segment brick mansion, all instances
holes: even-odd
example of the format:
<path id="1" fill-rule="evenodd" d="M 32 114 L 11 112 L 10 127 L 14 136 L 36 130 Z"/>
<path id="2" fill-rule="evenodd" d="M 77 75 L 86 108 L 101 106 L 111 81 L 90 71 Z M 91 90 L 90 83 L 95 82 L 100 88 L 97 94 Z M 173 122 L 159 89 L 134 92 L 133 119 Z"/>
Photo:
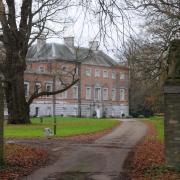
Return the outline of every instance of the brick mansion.
<path id="1" fill-rule="evenodd" d="M 122 115 L 129 116 L 129 110 L 128 93 L 129 85 L 129 71 L 128 66 L 122 65 L 118 63 L 109 56 L 99 49 L 99 45 L 97 41 L 93 41 L 89 43 L 89 48 L 79 47 L 74 46 L 74 37 L 64 37 L 64 44 L 50 43 L 46 43 L 46 40 L 42 38 L 37 40 L 37 44 L 30 47 L 27 56 L 27 68 L 24 79 L 25 79 L 24 85 L 26 98 L 28 98 L 36 91 L 43 91 L 41 90 L 51 91 L 56 90 L 62 87 L 64 81 L 70 81 L 72 73 L 76 72 L 75 76 L 80 80 L 70 88 L 62 93 L 51 96 L 43 96 L 38 98 L 33 101 L 30 107 L 30 116 L 48 116 L 52 114 L 66 116 L 76 116 L 80 115 L 86 117 L 95 116 L 98 110 L 101 117 L 121 117 Z"/>

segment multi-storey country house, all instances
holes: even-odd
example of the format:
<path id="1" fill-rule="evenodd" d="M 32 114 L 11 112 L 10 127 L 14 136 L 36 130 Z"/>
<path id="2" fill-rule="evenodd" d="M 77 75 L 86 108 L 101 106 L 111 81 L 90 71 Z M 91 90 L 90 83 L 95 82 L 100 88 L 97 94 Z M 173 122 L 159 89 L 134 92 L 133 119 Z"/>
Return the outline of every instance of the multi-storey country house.
<path id="1" fill-rule="evenodd" d="M 27 69 L 25 73 L 25 94 L 27 98 L 33 93 L 43 90 L 49 91 L 56 90 L 64 85 L 62 79 L 65 78 L 68 82 L 72 78 L 69 74 L 73 75 L 75 71 L 79 80 L 76 84 L 66 91 L 60 94 L 53 96 L 43 96 L 33 101 L 30 107 L 30 114 L 33 116 L 44 116 L 53 114 L 67 116 L 75 116 L 79 115 L 84 116 L 94 116 L 99 112 L 100 116 L 115 117 L 120 117 L 123 115 L 127 116 L 129 112 L 128 93 L 129 70 L 127 66 L 120 65 L 110 57 L 102 51 L 98 49 L 98 41 L 89 42 L 89 48 L 74 47 L 74 37 L 66 37 L 64 40 L 64 44 L 50 43 L 46 43 L 46 41 L 42 39 L 38 40 L 36 45 L 33 45 L 29 50 L 27 56 Z"/>

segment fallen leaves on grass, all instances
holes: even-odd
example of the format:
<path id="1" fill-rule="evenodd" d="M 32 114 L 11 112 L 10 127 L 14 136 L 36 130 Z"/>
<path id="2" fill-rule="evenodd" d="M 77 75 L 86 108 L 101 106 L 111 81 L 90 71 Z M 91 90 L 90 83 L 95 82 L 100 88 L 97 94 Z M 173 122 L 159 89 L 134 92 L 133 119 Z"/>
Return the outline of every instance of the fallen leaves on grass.
<path id="1" fill-rule="evenodd" d="M 5 168 L 0 170 L 0 179 L 3 180 L 13 180 L 17 179 L 22 176 L 29 174 L 34 168 L 44 164 L 46 162 L 47 158 L 48 155 L 46 151 L 39 148 L 33 148 L 29 146 L 25 145 L 22 145 L 13 144 L 9 145 L 6 145 L 5 148 Z"/>
<path id="2" fill-rule="evenodd" d="M 153 124 L 149 122 L 146 122 L 147 125 L 149 130 L 147 135 L 143 142 L 139 145 L 135 151 L 131 166 L 132 166 L 131 179 L 136 180 L 179 180 L 180 178 L 180 173 L 174 171 L 169 169 L 165 166 L 164 147 L 164 143 L 156 138 L 156 130 Z"/>
<path id="3" fill-rule="evenodd" d="M 152 139 L 146 139 L 142 144 L 138 146 L 137 150 L 135 152 L 135 156 L 134 154 L 132 169 L 133 167 L 133 179 L 145 174 L 148 174 L 148 169 L 153 166 L 158 164 L 162 166 L 164 163 L 163 149 L 164 147 L 162 143 L 154 140 Z"/>

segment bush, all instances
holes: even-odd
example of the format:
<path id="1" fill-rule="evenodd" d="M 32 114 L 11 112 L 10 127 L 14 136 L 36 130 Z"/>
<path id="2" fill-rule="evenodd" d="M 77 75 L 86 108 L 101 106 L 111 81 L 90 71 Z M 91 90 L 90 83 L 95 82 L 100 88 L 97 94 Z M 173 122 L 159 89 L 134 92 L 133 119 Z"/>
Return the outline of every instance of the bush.
<path id="1" fill-rule="evenodd" d="M 156 113 L 153 115 L 157 116 L 164 117 L 164 113 Z"/>
<path id="2" fill-rule="evenodd" d="M 138 118 L 144 118 L 144 115 L 139 115 Z"/>

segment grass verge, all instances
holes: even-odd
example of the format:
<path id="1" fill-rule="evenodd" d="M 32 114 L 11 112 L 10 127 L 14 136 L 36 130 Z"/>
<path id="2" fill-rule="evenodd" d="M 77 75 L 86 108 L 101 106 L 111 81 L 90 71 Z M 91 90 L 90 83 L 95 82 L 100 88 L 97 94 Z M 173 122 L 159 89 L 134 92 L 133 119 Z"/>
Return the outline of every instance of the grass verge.
<path id="1" fill-rule="evenodd" d="M 119 121 L 110 119 L 104 119 L 86 118 L 66 117 L 56 117 L 57 123 L 57 132 L 56 136 L 59 137 L 66 137 L 84 134 L 87 134 L 94 133 L 102 131 L 113 128 L 114 127 L 119 124 Z M 31 121 L 32 123 L 28 125 L 5 125 L 5 137 L 8 138 L 27 138 L 44 137 L 44 128 L 48 127 L 52 129 L 53 131 L 53 118 L 51 117 L 45 117 L 44 116 L 42 124 L 39 118 L 32 118 Z"/>
<path id="2" fill-rule="evenodd" d="M 158 141 L 159 140 L 164 140 L 164 117 L 160 116 L 154 116 L 147 119 L 147 121 L 150 121 L 155 127 Z"/>
<path id="3" fill-rule="evenodd" d="M 150 118 L 143 122 L 148 126 L 148 132 L 146 136 L 143 141 L 139 144 L 135 150 L 135 151 L 131 160 L 131 167 L 130 178 L 134 180 L 179 180 L 180 178 L 180 172 L 177 171 L 166 167 L 165 161 L 164 150 L 164 128 L 163 117 L 159 117 L 155 116 Z"/>

